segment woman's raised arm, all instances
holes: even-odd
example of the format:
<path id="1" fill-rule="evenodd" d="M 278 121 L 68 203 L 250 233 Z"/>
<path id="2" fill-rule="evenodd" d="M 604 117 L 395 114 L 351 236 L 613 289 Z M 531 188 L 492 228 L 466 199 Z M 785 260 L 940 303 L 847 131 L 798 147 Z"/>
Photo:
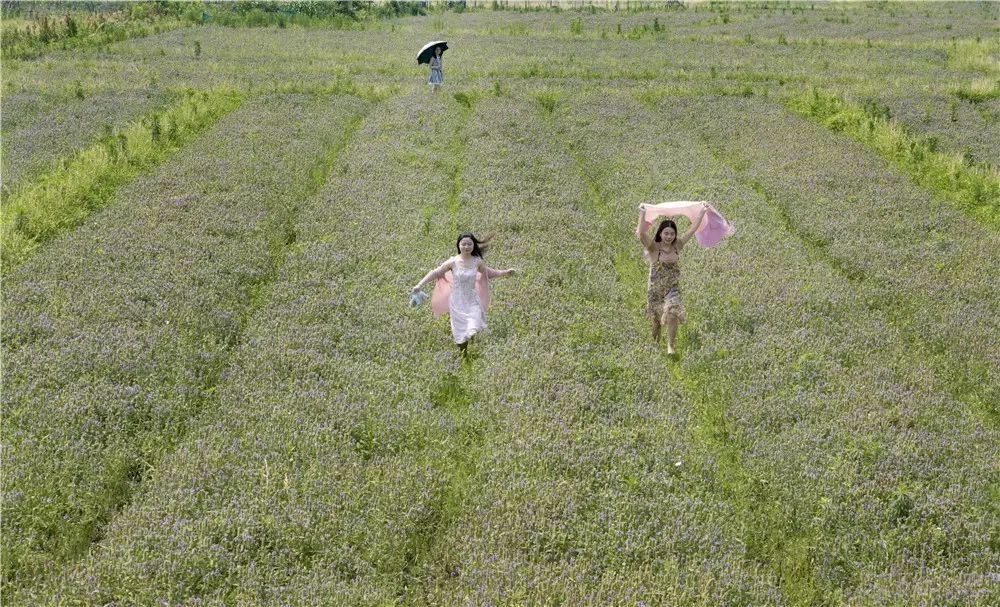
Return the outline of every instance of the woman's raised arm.
<path id="1" fill-rule="evenodd" d="M 678 239 L 681 246 L 685 245 L 689 239 L 693 236 L 701 224 L 708 209 L 708 203 L 702 203 L 701 210 L 697 219 L 685 234 Z"/>
<path id="2" fill-rule="evenodd" d="M 650 224 L 645 218 L 645 204 L 640 204 L 639 207 L 640 213 L 638 223 L 636 229 L 636 234 L 644 248 L 648 249 L 653 245 L 650 241 L 648 233 Z"/>

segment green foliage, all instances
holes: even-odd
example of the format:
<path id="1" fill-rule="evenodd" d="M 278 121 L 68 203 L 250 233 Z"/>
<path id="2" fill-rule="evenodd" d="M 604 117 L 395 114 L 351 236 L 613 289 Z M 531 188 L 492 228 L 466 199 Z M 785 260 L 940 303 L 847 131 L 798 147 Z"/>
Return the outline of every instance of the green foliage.
<path id="1" fill-rule="evenodd" d="M 978 79 L 973 81 L 964 83 L 951 87 L 950 92 L 958 98 L 973 103 L 979 103 L 990 100 L 1000 98 L 1000 79 Z"/>
<path id="2" fill-rule="evenodd" d="M 917 182 L 930 188 L 986 225 L 1000 226 L 1000 176 L 995 169 L 969 165 L 962 157 L 935 151 L 936 142 L 914 136 L 903 127 L 888 119 L 888 109 L 875 102 L 869 102 L 864 106 L 852 104 L 839 95 L 815 89 L 811 92 L 788 98 L 788 106 L 798 113 L 818 120 L 832 130 L 845 133 L 871 146 L 879 153 L 903 168 Z"/>
<path id="3" fill-rule="evenodd" d="M 428 5 L 430 16 L 376 24 L 373 4 L 336 5 L 261 3 L 237 5 L 133 3 L 129 18 L 215 25 L 91 52 L 59 53 L 36 62 L 11 62 L 4 83 L 5 156 L 34 152 L 22 134 L 59 119 L 62 166 L 5 194 L 2 219 L 5 271 L 10 251 L 38 249 L 31 262 L 4 276 L 5 441 L 4 602 L 14 604 L 312 604 L 330 597 L 342 604 L 882 604 L 976 600 L 998 542 L 983 534 L 1000 488 L 986 487 L 999 398 L 994 361 L 992 237 L 874 156 L 767 101 L 779 88 L 822 83 L 837 93 L 802 100 L 806 116 L 932 175 L 933 154 L 970 143 L 977 127 L 995 124 L 983 55 L 962 59 L 945 44 L 898 30 L 899 39 L 856 40 L 842 13 L 865 26 L 885 20 L 886 7 L 776 4 L 691 4 L 690 23 L 659 8 L 626 18 L 591 7 L 546 15 L 442 15 L 444 3 Z M 683 253 L 682 289 L 688 313 L 675 358 L 650 343 L 645 309 L 647 270 L 631 231 L 637 202 L 709 198 L 738 226 L 736 235 L 710 251 L 692 244 Z M 407 286 L 453 251 L 454 234 L 467 229 L 497 234 L 487 259 L 524 270 L 496 284 L 489 328 L 463 360 L 450 341 L 447 320 L 405 307 Z M 126 118 L 99 106 L 100 99 L 133 90 L 174 90 L 180 84 L 243 86 L 241 112 L 219 128 L 198 127 L 156 98 Z M 447 94 L 427 96 L 396 36 L 446 27 L 465 38 Z M 37 239 L 39 211 L 11 211 L 33 200 L 68 220 Z M 46 49 L 72 48 L 87 30 L 60 37 L 50 13 Z M 63 198 L 104 212 L 71 233 L 82 216 L 57 207 Z M 962 183 L 976 201 L 997 197 L 952 171 L 940 184 Z M 888 128 L 907 118 L 907 101 L 927 137 Z M 360 97 L 376 105 L 364 118 L 352 112 Z M 776 39 L 796 14 L 795 41 Z M 948 7 L 922 6 L 939 23 Z M 503 2 L 497 8 L 527 13 L 523 4 Z M 621 18 L 630 40 L 612 37 Z M 955 18 L 955 35 L 976 28 Z M 207 56 L 191 55 L 209 35 Z"/>
<path id="4" fill-rule="evenodd" d="M 20 188 L 9 196 L 0 215 L 0 229 L 3 235 L 3 270 L 4 274 L 25 259 L 43 242 L 76 225 L 91 213 L 102 207 L 112 197 L 117 186 L 143 170 L 157 163 L 222 116 L 239 106 L 243 99 L 242 95 L 231 90 L 221 89 L 202 93 L 187 92 L 182 100 L 164 111 L 107 134 L 101 141 L 75 155 L 56 170 Z"/>
<path id="5" fill-rule="evenodd" d="M 948 64 L 951 69 L 962 71 L 970 71 L 990 75 L 995 75 L 997 71 L 997 61 L 996 56 L 1000 49 L 1000 41 L 995 36 L 991 39 L 985 41 L 978 37 L 974 40 L 966 40 L 956 41 L 945 47 L 948 57 Z"/>
<path id="6" fill-rule="evenodd" d="M 534 97 L 545 112 L 550 113 L 554 112 L 560 101 L 562 95 L 559 91 L 553 90 L 544 90 L 535 93 Z"/>
<path id="7" fill-rule="evenodd" d="M 479 95 L 479 93 L 475 91 L 457 91 L 453 96 L 456 101 L 470 110 L 477 100 Z M 500 83 L 494 83 L 496 89 Z"/>
<path id="8" fill-rule="evenodd" d="M 4 27 L 0 46 L 3 59 L 31 59 L 56 48 L 67 49 L 93 47 L 138 37 L 144 37 L 156 31 L 164 31 L 183 26 L 185 22 L 169 11 L 165 12 L 148 9 L 154 5 L 136 4 L 130 9 L 117 9 L 93 14 L 67 12 L 60 18 L 43 13 L 24 27 Z"/>

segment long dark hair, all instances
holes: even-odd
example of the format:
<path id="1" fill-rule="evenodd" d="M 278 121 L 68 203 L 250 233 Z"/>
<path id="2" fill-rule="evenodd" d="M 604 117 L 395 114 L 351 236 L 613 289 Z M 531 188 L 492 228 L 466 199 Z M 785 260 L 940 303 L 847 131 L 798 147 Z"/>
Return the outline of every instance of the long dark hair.
<path id="1" fill-rule="evenodd" d="M 673 220 L 669 219 L 664 219 L 660 224 L 657 229 L 656 234 L 654 238 L 655 242 L 662 242 L 661 234 L 663 230 L 669 227 L 673 229 L 675 234 L 673 242 L 670 244 L 675 244 L 678 237 L 678 232 L 676 224 Z"/>
<path id="2" fill-rule="evenodd" d="M 476 257 L 482 258 L 488 247 L 486 245 L 493 236 L 487 237 L 481 240 L 477 239 L 472 232 L 468 233 L 464 233 L 459 235 L 456 241 L 456 250 L 461 255 L 461 251 L 459 247 L 460 242 L 464 239 L 467 238 L 471 239 L 473 243 L 473 248 L 472 255 Z"/>

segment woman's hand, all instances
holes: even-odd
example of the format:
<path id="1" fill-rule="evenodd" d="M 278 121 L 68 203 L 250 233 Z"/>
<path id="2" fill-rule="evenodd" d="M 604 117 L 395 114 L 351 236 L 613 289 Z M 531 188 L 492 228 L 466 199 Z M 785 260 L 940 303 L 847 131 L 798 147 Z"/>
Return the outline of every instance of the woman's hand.
<path id="1" fill-rule="evenodd" d="M 703 216 L 709 211 L 709 206 L 707 202 L 703 202 L 701 208 L 700 215 Z"/>
<path id="2" fill-rule="evenodd" d="M 412 287 L 411 292 L 412 293 L 416 293 L 420 291 L 421 290 L 421 286 L 420 285 L 416 285 Z"/>
<path id="3" fill-rule="evenodd" d="M 515 268 L 510 268 L 506 270 L 506 274 L 508 275 L 512 275 L 515 274 Z"/>
<path id="4" fill-rule="evenodd" d="M 638 206 L 638 208 L 641 212 L 645 212 L 647 205 L 644 203 L 640 203 Z"/>

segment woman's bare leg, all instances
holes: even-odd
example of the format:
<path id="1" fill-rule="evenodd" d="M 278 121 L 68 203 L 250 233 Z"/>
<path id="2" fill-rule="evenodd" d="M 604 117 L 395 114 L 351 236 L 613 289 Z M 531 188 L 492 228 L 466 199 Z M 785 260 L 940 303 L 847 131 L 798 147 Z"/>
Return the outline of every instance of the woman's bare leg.
<path id="1" fill-rule="evenodd" d="M 468 359 L 470 355 L 469 351 L 469 347 L 473 341 L 473 337 L 470 337 L 464 342 L 458 345 L 461 353 L 464 358 Z"/>
<path id="2" fill-rule="evenodd" d="M 667 350 L 668 354 L 674 354 L 675 352 L 674 348 L 676 335 L 679 323 L 677 317 L 672 314 L 667 314 L 667 328 L 668 334 L 667 336 L 668 346 Z"/>

